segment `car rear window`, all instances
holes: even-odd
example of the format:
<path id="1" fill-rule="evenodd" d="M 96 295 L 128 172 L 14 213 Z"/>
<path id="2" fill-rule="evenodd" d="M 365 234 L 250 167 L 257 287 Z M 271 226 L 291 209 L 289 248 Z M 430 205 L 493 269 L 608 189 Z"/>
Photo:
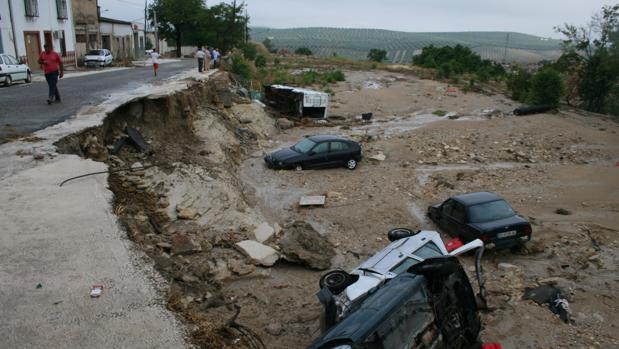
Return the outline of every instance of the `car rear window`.
<path id="1" fill-rule="evenodd" d="M 435 257 L 442 256 L 442 254 L 438 246 L 432 242 L 428 242 L 413 253 L 414 255 L 424 259 Z"/>
<path id="2" fill-rule="evenodd" d="M 88 55 L 96 55 L 94 56 L 102 55 L 102 51 L 98 50 L 93 50 L 89 51 Z"/>
<path id="3" fill-rule="evenodd" d="M 498 200 L 485 203 L 473 205 L 469 207 L 469 221 L 473 223 L 477 223 L 484 222 L 493 221 L 510 217 L 515 215 L 515 213 L 508 203 L 503 200 Z"/>

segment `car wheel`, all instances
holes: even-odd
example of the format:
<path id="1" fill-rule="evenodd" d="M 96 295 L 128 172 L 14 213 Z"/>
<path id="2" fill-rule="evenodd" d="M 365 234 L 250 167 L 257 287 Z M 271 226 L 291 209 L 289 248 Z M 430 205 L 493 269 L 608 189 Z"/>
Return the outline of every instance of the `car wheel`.
<path id="1" fill-rule="evenodd" d="M 353 159 L 351 159 L 346 163 L 346 167 L 351 170 L 354 170 L 357 166 L 357 161 Z"/>
<path id="2" fill-rule="evenodd" d="M 388 240 L 392 242 L 398 240 L 412 236 L 417 234 L 417 233 L 407 228 L 394 228 L 389 231 L 387 235 L 388 236 Z"/>
<path id="3" fill-rule="evenodd" d="M 29 72 L 28 70 L 27 75 L 25 82 L 27 83 L 31 83 L 32 81 L 32 76 L 30 70 Z"/>
<path id="4" fill-rule="evenodd" d="M 296 164 L 295 170 L 298 171 L 302 171 L 303 169 L 303 168 L 302 164 L 298 164 L 297 166 Z"/>
<path id="5" fill-rule="evenodd" d="M 4 86 L 8 86 L 7 87 L 12 85 L 12 79 L 10 75 L 7 75 L 5 79 L 5 80 Z"/>
<path id="6" fill-rule="evenodd" d="M 334 294 L 338 294 L 348 287 L 351 281 L 351 275 L 345 271 L 339 270 L 335 270 L 329 272 L 322 276 L 319 282 L 319 287 L 326 287 Z"/>

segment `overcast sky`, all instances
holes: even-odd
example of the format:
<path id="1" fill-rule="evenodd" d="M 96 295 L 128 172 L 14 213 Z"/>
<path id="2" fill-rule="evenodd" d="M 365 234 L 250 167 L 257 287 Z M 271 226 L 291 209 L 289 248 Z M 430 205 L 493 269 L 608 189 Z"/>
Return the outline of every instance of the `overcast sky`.
<path id="1" fill-rule="evenodd" d="M 592 0 L 405 0 L 246 0 L 251 21 L 249 25 L 279 28 L 302 27 L 318 27 L 373 28 L 417 32 L 474 31 L 515 31 L 547 37 L 560 37 L 554 32 L 553 27 L 564 23 L 585 24 L 591 15 L 600 10 L 603 5 L 614 4 L 612 1 Z M 144 21 L 144 0 L 99 0 L 102 16 L 133 21 Z M 222 1 L 208 0 L 208 6 L 213 5 Z"/>

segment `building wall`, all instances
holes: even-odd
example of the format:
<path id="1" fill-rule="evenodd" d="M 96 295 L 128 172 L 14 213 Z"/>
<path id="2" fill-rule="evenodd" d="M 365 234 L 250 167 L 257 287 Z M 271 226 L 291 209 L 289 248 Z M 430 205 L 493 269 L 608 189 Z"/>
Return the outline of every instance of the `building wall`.
<path id="1" fill-rule="evenodd" d="M 51 41 L 56 51 L 62 53 L 64 64 L 74 64 L 75 60 L 75 47 L 72 15 L 71 6 L 71 0 L 67 0 L 67 19 L 59 19 L 56 4 L 56 0 L 35 0 L 38 6 L 38 16 L 34 17 L 30 17 L 26 16 L 25 5 L 25 0 L 3 0 L 0 8 L 2 17 L 0 25 L 1 25 L 3 48 L 6 52 L 22 59 L 26 60 L 31 69 L 38 71 L 39 67 L 36 61 L 38 57 L 34 57 L 34 49 L 30 50 L 30 57 L 27 57 L 27 51 L 25 33 L 33 34 L 29 38 L 34 38 L 38 36 L 38 46 L 42 51 L 45 41 L 45 33 L 48 32 L 51 37 Z M 11 1 L 15 29 L 14 38 L 11 32 L 11 27 L 8 8 L 8 1 Z M 14 49 L 13 40 L 17 41 L 17 54 Z"/>
<path id="2" fill-rule="evenodd" d="M 106 48 L 111 50 L 115 60 L 128 59 L 133 59 L 135 55 L 134 31 L 131 24 L 121 24 L 101 21 L 100 24 L 101 48 Z"/>
<path id="3" fill-rule="evenodd" d="M 72 0 L 72 7 L 75 36 L 75 50 L 78 61 L 82 59 L 85 54 L 90 50 L 102 48 L 101 47 L 98 13 L 98 0 Z"/>

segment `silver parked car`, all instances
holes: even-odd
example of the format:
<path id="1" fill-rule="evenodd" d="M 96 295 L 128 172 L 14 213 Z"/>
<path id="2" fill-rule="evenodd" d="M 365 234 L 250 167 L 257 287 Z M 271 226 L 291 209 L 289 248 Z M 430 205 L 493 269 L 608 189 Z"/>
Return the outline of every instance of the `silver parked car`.
<path id="1" fill-rule="evenodd" d="M 87 66 L 96 66 L 103 67 L 107 65 L 111 65 L 113 60 L 112 54 L 110 50 L 104 49 L 94 50 L 89 51 L 87 55 L 84 58 L 84 64 Z"/>
<path id="2" fill-rule="evenodd" d="M 16 58 L 8 54 L 0 53 L 0 81 L 6 86 L 10 86 L 13 82 L 21 80 L 25 81 L 26 83 L 30 83 L 32 79 L 31 71 L 29 67 L 25 64 L 21 64 Z"/>

